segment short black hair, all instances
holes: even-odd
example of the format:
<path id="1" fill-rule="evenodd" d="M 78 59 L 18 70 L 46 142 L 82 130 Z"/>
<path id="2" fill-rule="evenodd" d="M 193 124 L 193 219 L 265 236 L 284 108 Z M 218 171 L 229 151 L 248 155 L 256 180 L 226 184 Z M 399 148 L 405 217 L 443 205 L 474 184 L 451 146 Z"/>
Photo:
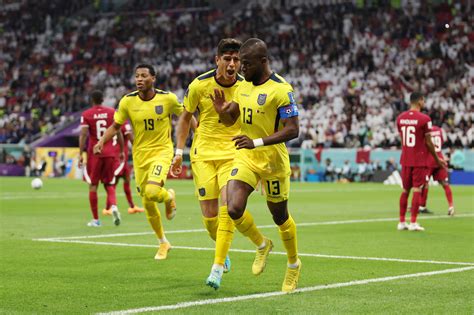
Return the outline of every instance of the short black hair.
<path id="1" fill-rule="evenodd" d="M 217 56 L 221 56 L 225 53 L 234 52 L 238 52 L 242 46 L 242 42 L 236 39 L 232 38 L 225 38 L 221 40 L 220 41 L 217 47 Z"/>
<path id="2" fill-rule="evenodd" d="M 417 102 L 425 96 L 422 93 L 418 92 L 413 92 L 412 94 L 411 92 L 410 99 L 410 103 L 415 103 Z"/>
<path id="3" fill-rule="evenodd" d="M 104 99 L 102 91 L 98 90 L 95 90 L 91 92 L 90 96 L 91 100 L 94 105 L 98 105 L 102 104 Z"/>
<path id="4" fill-rule="evenodd" d="M 155 76 L 156 76 L 156 74 L 155 70 L 153 66 L 149 64 L 140 64 L 135 67 L 135 71 L 140 68 L 147 68 L 149 71 L 150 75 Z"/>

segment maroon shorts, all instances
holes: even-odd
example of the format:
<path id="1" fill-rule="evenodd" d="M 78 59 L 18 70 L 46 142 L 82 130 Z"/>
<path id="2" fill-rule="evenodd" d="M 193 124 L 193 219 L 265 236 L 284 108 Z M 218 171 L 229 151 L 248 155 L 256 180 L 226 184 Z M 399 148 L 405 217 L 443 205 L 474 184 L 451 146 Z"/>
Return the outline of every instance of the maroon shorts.
<path id="1" fill-rule="evenodd" d="M 131 168 L 129 164 L 125 160 L 122 164 L 118 159 L 116 163 L 115 176 L 120 177 L 130 177 L 131 172 Z"/>
<path id="2" fill-rule="evenodd" d="M 425 167 L 410 167 L 402 166 L 402 170 L 401 174 L 403 186 L 404 189 L 410 189 L 413 187 L 419 187 L 424 185 L 428 182 L 429 176 L 428 177 L 429 172 L 429 168 Z"/>
<path id="3" fill-rule="evenodd" d="M 444 168 L 429 168 L 428 178 L 432 175 L 434 180 L 439 182 L 444 181 L 448 182 L 449 177 L 448 174 L 447 170 Z"/>
<path id="4" fill-rule="evenodd" d="M 84 180 L 88 183 L 92 185 L 98 185 L 100 181 L 106 184 L 111 184 L 115 183 L 115 177 L 114 172 L 116 168 L 116 157 L 99 157 L 92 155 L 88 157 L 87 162 L 86 168 L 84 168 Z"/>

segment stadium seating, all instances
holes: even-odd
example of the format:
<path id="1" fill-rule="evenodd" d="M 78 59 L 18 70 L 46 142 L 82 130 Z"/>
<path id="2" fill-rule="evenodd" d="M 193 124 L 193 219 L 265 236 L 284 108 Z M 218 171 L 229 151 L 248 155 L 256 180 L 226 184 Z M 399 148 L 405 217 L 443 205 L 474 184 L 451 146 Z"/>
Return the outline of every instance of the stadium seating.
<path id="1" fill-rule="evenodd" d="M 133 88 L 132 68 L 139 62 L 151 62 L 158 71 L 157 87 L 174 91 L 180 98 L 195 75 L 212 67 L 216 43 L 222 37 L 237 37 L 243 39 L 253 36 L 264 38 L 270 47 L 272 68 L 285 76 L 294 87 L 301 105 L 301 136 L 291 142 L 289 146 L 360 147 L 366 146 L 387 148 L 399 146 L 399 142 L 394 123 L 396 115 L 407 107 L 407 99 L 411 90 L 420 90 L 427 94 L 427 110 L 434 122 L 446 130 L 448 137 L 447 146 L 474 147 L 474 136 L 472 104 L 474 72 L 472 17 L 459 7 L 443 5 L 429 11 L 422 7 L 402 10 L 389 7 L 359 8 L 351 4 L 315 5 L 308 1 L 299 1 L 297 6 L 285 6 L 275 9 L 270 5 L 263 7 L 252 2 L 231 15 L 208 6 L 206 1 L 193 1 L 193 7 L 179 11 L 183 1 L 165 1 L 139 10 L 141 1 L 126 1 L 127 13 L 122 6 L 112 15 L 114 7 L 98 7 L 94 1 L 74 1 L 73 7 L 56 0 L 54 10 L 47 6 L 52 1 L 28 1 L 8 6 L 8 13 L 3 13 L 4 33 L 0 41 L 2 49 L 0 84 L 0 143 L 29 143 L 39 135 L 49 134 L 56 126 L 68 123 L 68 117 L 88 106 L 87 92 L 94 88 L 101 88 L 106 92 L 106 105 L 114 106 L 122 95 Z M 86 13 L 91 10 L 110 11 L 101 14 L 81 15 L 81 8 Z M 38 15 L 25 9 L 32 4 Z"/>

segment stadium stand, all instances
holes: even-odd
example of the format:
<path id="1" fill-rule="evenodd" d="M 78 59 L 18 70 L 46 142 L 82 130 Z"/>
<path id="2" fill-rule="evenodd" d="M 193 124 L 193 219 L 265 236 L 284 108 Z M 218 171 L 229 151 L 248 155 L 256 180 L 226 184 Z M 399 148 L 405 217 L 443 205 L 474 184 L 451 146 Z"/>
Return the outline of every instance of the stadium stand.
<path id="1" fill-rule="evenodd" d="M 213 67 L 214 46 L 221 37 L 247 38 L 253 36 L 263 37 L 271 48 L 272 68 L 286 77 L 295 88 L 301 105 L 301 136 L 288 145 L 295 147 L 397 147 L 399 143 L 394 121 L 398 113 L 407 108 L 407 99 L 411 91 L 420 90 L 428 95 L 427 110 L 435 124 L 442 126 L 448 134 L 447 147 L 474 147 L 473 108 L 474 80 L 473 17 L 461 6 L 444 4 L 432 9 L 424 6 L 395 9 L 387 5 L 374 8 L 359 8 L 351 3 L 345 3 L 321 6 L 309 1 L 298 1 L 298 5 L 281 5 L 277 10 L 268 0 L 265 7 L 252 1 L 234 12 L 224 12 L 209 6 L 208 1 L 193 1 L 182 10 L 185 1 L 127 1 L 124 6 L 115 8 L 110 1 L 84 1 L 70 3 L 59 1 L 11 1 L 0 15 L 3 32 L 0 43 L 0 143 L 29 143 L 40 136 L 67 125 L 73 114 L 88 106 L 87 93 L 92 87 L 105 90 L 107 105 L 114 106 L 122 95 L 134 87 L 130 71 L 140 61 L 154 64 L 158 72 L 157 87 L 174 91 L 180 98 L 195 75 Z M 88 15 L 91 10 L 105 13 Z M 47 3 L 54 3 L 53 10 Z"/>

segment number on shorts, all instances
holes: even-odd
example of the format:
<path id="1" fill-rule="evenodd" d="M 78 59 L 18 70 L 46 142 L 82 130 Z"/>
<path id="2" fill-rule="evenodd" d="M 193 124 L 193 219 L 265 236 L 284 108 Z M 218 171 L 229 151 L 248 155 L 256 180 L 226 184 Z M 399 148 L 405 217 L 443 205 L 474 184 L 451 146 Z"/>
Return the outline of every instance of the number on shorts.
<path id="1" fill-rule="evenodd" d="M 156 165 L 153 167 L 152 174 L 152 175 L 156 176 L 160 176 L 162 171 L 162 166 L 160 165 Z"/>
<path id="2" fill-rule="evenodd" d="M 267 194 L 275 196 L 280 195 L 280 184 L 278 180 L 274 180 L 272 181 L 267 181 Z"/>
<path id="3" fill-rule="evenodd" d="M 415 133 L 416 130 L 414 126 L 403 126 L 401 127 L 402 133 L 402 145 L 405 146 L 410 147 L 414 147 L 416 142 L 416 138 Z"/>

